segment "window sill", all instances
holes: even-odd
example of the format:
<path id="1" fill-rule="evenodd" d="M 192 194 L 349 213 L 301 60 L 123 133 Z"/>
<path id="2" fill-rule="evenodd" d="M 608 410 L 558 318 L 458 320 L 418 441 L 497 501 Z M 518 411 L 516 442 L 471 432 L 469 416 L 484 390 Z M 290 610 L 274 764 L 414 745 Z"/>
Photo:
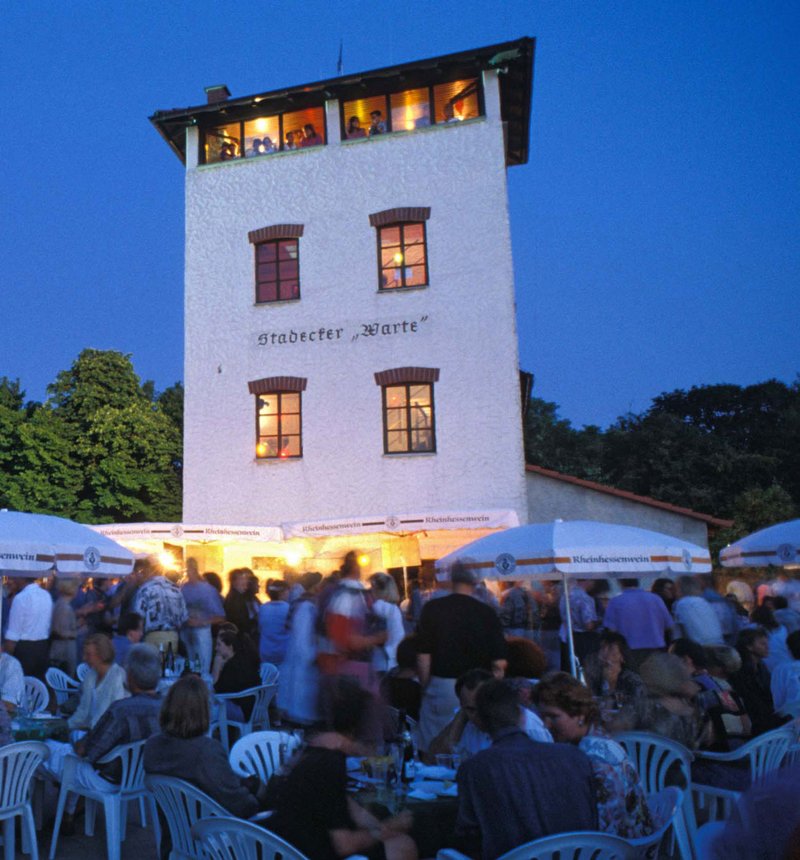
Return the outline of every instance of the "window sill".
<path id="1" fill-rule="evenodd" d="M 253 302 L 253 307 L 257 308 L 266 307 L 272 307 L 278 305 L 284 305 L 297 303 L 301 301 L 301 296 L 296 298 L 288 299 L 281 299 L 273 301 L 257 302 Z"/>
<path id="2" fill-rule="evenodd" d="M 223 161 L 198 164 L 197 169 L 201 170 L 208 169 L 212 169 L 263 161 L 288 156 L 293 156 L 305 152 L 311 152 L 324 149 L 331 144 L 324 143 L 309 147 L 302 147 L 291 150 L 283 150 L 270 153 L 261 154 L 257 156 L 239 157 Z"/>
<path id="3" fill-rule="evenodd" d="M 406 452 L 389 453 L 383 452 L 382 458 L 391 460 L 398 459 L 428 457 L 436 456 L 437 451 Z"/>
<path id="4" fill-rule="evenodd" d="M 297 457 L 271 458 L 259 458 L 257 457 L 253 458 L 253 463 L 259 466 L 270 465 L 284 464 L 286 463 L 302 461 L 302 456 L 295 456 Z"/>
<path id="5" fill-rule="evenodd" d="M 383 288 L 379 288 L 376 290 L 377 294 L 382 294 L 403 293 L 414 292 L 428 289 L 430 284 L 423 284 L 425 285 L 420 285 L 401 287 Z"/>

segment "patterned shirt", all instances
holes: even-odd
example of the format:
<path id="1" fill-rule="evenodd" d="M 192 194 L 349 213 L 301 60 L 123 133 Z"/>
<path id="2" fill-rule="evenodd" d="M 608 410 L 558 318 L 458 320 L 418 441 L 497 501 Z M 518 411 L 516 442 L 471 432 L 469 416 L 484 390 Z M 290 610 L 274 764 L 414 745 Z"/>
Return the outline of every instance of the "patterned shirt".
<path id="1" fill-rule="evenodd" d="M 188 619 L 186 603 L 180 589 L 163 576 L 155 576 L 140 587 L 135 598 L 134 611 L 138 613 L 144 618 L 144 634 L 155 631 L 178 631 Z"/>

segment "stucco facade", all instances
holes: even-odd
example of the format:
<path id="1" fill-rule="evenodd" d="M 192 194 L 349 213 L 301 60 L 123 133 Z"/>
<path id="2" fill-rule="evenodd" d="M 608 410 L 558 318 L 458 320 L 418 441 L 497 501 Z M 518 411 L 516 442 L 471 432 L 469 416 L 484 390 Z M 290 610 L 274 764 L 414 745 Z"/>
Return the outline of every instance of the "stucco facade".
<path id="1" fill-rule="evenodd" d="M 188 521 L 276 524 L 293 520 L 350 516 L 372 511 L 508 509 L 527 520 L 513 272 L 508 217 L 504 134 L 496 73 L 483 73 L 485 117 L 358 141 L 339 142 L 336 100 L 327 102 L 328 145 L 227 163 L 200 165 L 187 154 L 186 196 L 184 518 Z M 435 453 L 384 454 L 381 392 L 374 373 L 407 366 L 439 369 L 434 387 L 436 446 Z M 369 214 L 396 207 L 430 207 L 426 223 L 429 285 L 418 289 L 379 291 L 375 229 L 370 226 Z M 302 398 L 302 458 L 282 460 L 256 458 L 255 399 L 247 383 L 274 375 L 307 379 Z M 304 225 L 299 247 L 301 300 L 257 305 L 254 299 L 254 250 L 247 233 L 276 224 Z M 197 129 L 187 130 L 187 153 L 197 151 Z"/>

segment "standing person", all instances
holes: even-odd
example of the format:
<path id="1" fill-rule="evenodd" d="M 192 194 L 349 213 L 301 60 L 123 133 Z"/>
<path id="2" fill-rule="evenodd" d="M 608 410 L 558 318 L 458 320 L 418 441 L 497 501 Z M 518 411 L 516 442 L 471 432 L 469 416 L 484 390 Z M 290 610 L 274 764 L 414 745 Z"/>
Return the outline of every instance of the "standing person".
<path id="1" fill-rule="evenodd" d="M 303 575 L 300 580 L 305 593 L 293 603 L 287 621 L 289 632 L 286 654 L 279 677 L 277 700 L 278 708 L 291 721 L 303 725 L 314 723 L 319 718 L 318 698 L 319 672 L 316 660 L 317 652 L 315 631 L 317 614 L 315 596 L 321 586 L 323 576 L 315 571 Z"/>
<path id="2" fill-rule="evenodd" d="M 394 578 L 388 573 L 379 572 L 372 575 L 369 580 L 371 588 L 372 609 L 375 614 L 384 620 L 387 633 L 387 639 L 382 645 L 376 646 L 373 652 L 373 667 L 380 676 L 393 668 L 397 665 L 396 651 L 399 644 L 405 636 L 405 630 L 401 611 L 399 607 L 400 597 Z"/>
<path id="3" fill-rule="evenodd" d="M 74 677 L 77 664 L 77 621 L 75 612 L 70 603 L 78 590 L 79 584 L 77 579 L 59 579 L 56 584 L 59 596 L 54 605 L 51 622 L 51 639 L 49 656 L 51 664 L 63 670 L 70 676 Z"/>
<path id="4" fill-rule="evenodd" d="M 144 641 L 159 649 L 167 650 L 169 646 L 177 653 L 179 640 L 178 632 L 185 623 L 188 617 L 184 598 L 174 581 L 177 577 L 176 573 L 165 573 L 155 560 L 151 557 L 146 573 L 147 578 L 137 591 L 134 603 L 134 611 L 141 615 L 144 621 Z"/>
<path id="5" fill-rule="evenodd" d="M 14 597 L 10 611 L 4 650 L 15 657 L 19 661 L 26 676 L 32 676 L 44 681 L 44 676 L 49 664 L 49 642 L 53 604 L 50 594 L 34 580 L 21 589 Z"/>
<path id="6" fill-rule="evenodd" d="M 722 629 L 718 616 L 709 602 L 702 597 L 702 586 L 694 577 L 686 575 L 678 578 L 678 589 L 680 596 L 673 606 L 673 613 L 676 623 L 680 628 L 684 637 L 703 646 L 724 645 Z"/>
<path id="7" fill-rule="evenodd" d="M 581 664 L 589 654 L 596 652 L 598 646 L 598 638 L 595 630 L 598 625 L 598 617 L 594 600 L 587 592 L 588 580 L 578 580 L 569 587 L 569 604 L 572 621 L 573 638 L 575 655 Z M 562 621 L 559 633 L 561 645 L 561 666 L 563 671 L 572 672 L 572 666 L 570 665 L 566 603 L 563 593 L 560 599 L 560 612 Z"/>
<path id="8" fill-rule="evenodd" d="M 419 736 L 420 749 L 426 752 L 430 743 L 448 723 L 460 703 L 455 691 L 456 680 L 471 669 L 484 668 L 502 677 L 506 664 L 506 646 L 498 616 L 492 609 L 472 596 L 479 577 L 463 562 L 455 562 L 449 572 L 453 593 L 426 603 L 421 613 L 417 643 L 418 676 L 424 691 L 420 715 Z"/>
<path id="9" fill-rule="evenodd" d="M 530 623 L 532 599 L 528 591 L 518 582 L 501 583 L 505 587 L 501 597 L 500 619 L 505 636 L 530 637 Z"/>
<path id="10" fill-rule="evenodd" d="M 635 578 L 620 578 L 622 593 L 611 599 L 605 614 L 604 623 L 606 628 L 621 633 L 625 638 L 629 646 L 631 668 L 636 670 L 646 658 L 655 652 L 665 650 L 674 625 L 673 620 L 662 599 L 653 593 L 642 590 L 639 586 L 639 580 Z"/>
<path id="11" fill-rule="evenodd" d="M 242 636 L 254 641 L 257 633 L 257 622 L 252 616 L 250 610 L 250 601 L 248 597 L 252 572 L 249 568 L 238 568 L 231 571 L 229 575 L 230 589 L 224 600 L 224 607 L 226 620 L 234 625 Z"/>
<path id="12" fill-rule="evenodd" d="M 597 829 L 597 814 L 592 771 L 588 757 L 577 748 L 566 744 L 541 743 L 533 740 L 519 728 L 520 708 L 515 691 L 502 681 L 490 680 L 479 686 L 476 703 L 478 722 L 492 738 L 492 745 L 463 763 L 457 773 L 459 804 L 456 831 L 459 847 L 468 851 L 471 857 L 492 860 L 525 843 L 546 836 L 565 832 Z"/>
<path id="13" fill-rule="evenodd" d="M 260 635 L 260 644 L 259 651 L 261 661 L 280 666 L 284 660 L 288 643 L 289 631 L 286 623 L 289 613 L 290 605 L 286 598 L 289 590 L 287 583 L 281 580 L 268 580 L 265 590 L 270 600 L 259 608 L 258 623 Z"/>
<path id="14" fill-rule="evenodd" d="M 186 562 L 186 581 L 180 588 L 186 605 L 188 616 L 186 623 L 181 631 L 181 637 L 186 647 L 188 659 L 193 663 L 199 660 L 201 674 L 209 674 L 213 652 L 212 625 L 220 623 L 226 619 L 221 597 L 214 587 L 201 577 L 196 559 L 190 557 Z"/>
<path id="15" fill-rule="evenodd" d="M 115 652 L 115 661 L 124 668 L 126 664 L 128 655 L 132 646 L 141 642 L 144 634 L 142 617 L 136 613 L 130 612 L 122 615 L 118 623 L 117 631 L 112 640 Z"/>
<path id="16" fill-rule="evenodd" d="M 655 580 L 651 588 L 651 593 L 655 594 L 663 600 L 668 610 L 672 613 L 672 608 L 677 596 L 674 583 L 670 578 L 663 577 Z"/>

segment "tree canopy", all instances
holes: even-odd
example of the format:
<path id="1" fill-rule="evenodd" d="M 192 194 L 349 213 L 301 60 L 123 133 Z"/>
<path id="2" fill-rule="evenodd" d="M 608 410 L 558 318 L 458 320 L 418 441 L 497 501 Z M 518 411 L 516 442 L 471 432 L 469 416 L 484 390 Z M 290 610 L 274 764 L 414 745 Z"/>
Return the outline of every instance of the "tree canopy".
<path id="1" fill-rule="evenodd" d="M 46 403 L 26 402 L 18 380 L 0 379 L 0 505 L 18 510 L 64 516 L 88 523 L 181 519 L 182 413 L 182 386 L 178 383 L 157 395 L 151 382 L 141 383 L 128 356 L 116 351 L 83 350 L 69 369 L 60 372 L 49 388 Z"/>

